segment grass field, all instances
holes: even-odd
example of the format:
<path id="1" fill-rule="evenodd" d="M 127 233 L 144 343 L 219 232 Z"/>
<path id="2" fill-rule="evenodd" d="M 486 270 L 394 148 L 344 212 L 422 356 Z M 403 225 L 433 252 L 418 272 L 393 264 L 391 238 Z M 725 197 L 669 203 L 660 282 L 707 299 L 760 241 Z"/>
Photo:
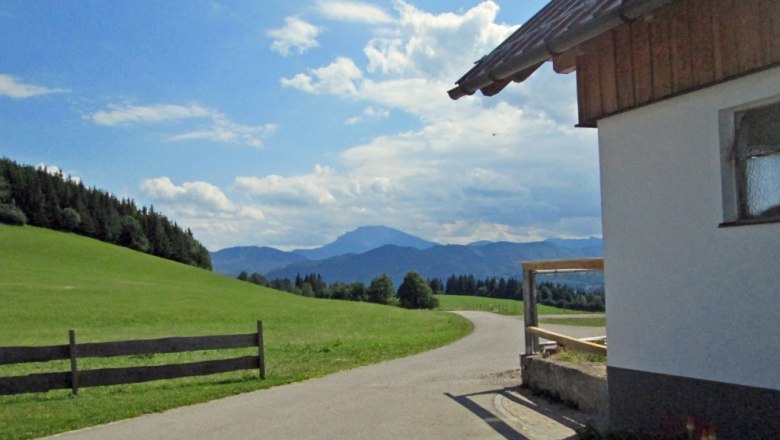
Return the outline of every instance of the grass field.
<path id="1" fill-rule="evenodd" d="M 469 321 L 449 313 L 414 311 L 362 303 L 312 299 L 275 291 L 205 271 L 70 234 L 29 227 L 20 228 L 0 225 L 0 342 L 0 346 L 67 344 L 67 329 L 76 329 L 78 342 L 87 342 L 253 332 L 259 319 L 264 321 L 268 380 L 259 381 L 255 371 L 127 385 L 81 389 L 78 398 L 72 398 L 66 390 L 0 397 L 0 438 L 31 438 L 120 419 L 300 380 L 427 350 L 453 341 L 471 332 Z M 197 361 L 215 357 L 213 352 L 190 353 L 136 357 L 80 360 L 80 369 L 113 366 Z M 0 376 L 69 370 L 64 361 L 45 364 L 23 364 L 0 367 Z M 257 353 L 251 349 L 217 353 L 219 358 Z"/>
<path id="2" fill-rule="evenodd" d="M 453 295 L 435 295 L 439 302 L 439 310 L 449 311 L 456 310 L 466 310 L 485 311 L 507 315 L 523 315 L 523 302 L 518 300 L 489 298 L 484 297 Z M 544 305 L 538 305 L 538 311 L 539 315 L 564 314 L 569 314 L 582 313 L 577 311 L 566 310 Z"/>
<path id="3" fill-rule="evenodd" d="M 606 327 L 606 317 L 602 316 L 598 316 L 594 317 L 582 317 L 560 318 L 540 318 L 539 321 L 541 323 L 561 325 L 583 326 L 592 327 Z"/>

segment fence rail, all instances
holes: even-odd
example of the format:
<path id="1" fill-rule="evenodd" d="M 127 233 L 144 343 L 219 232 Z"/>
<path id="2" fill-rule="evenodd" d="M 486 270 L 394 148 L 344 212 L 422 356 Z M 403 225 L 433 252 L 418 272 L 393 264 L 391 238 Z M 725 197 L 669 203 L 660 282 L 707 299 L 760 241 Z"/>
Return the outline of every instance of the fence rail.
<path id="1" fill-rule="evenodd" d="M 207 375 L 238 370 L 257 369 L 261 379 L 265 379 L 265 359 L 262 321 L 257 321 L 257 332 L 244 334 L 190 337 L 174 337 L 158 339 L 76 344 L 75 331 L 69 330 L 69 344 L 63 345 L 32 347 L 0 347 L 0 365 L 69 359 L 71 368 L 68 372 L 37 373 L 24 376 L 0 377 L 0 395 L 16 394 L 34 392 L 44 392 L 55 389 L 71 389 L 76 396 L 79 388 L 142 382 L 183 377 Z M 79 371 L 78 358 L 125 356 L 185 352 L 205 350 L 219 350 L 246 347 L 258 347 L 258 355 L 169 365 L 95 369 Z"/>
<path id="2" fill-rule="evenodd" d="M 607 347 L 603 345 L 597 344 L 586 340 L 573 338 L 569 336 L 535 327 L 531 326 L 526 327 L 525 331 L 537 336 L 539 336 L 555 342 L 560 346 L 563 346 L 575 350 L 605 356 L 607 355 Z"/>

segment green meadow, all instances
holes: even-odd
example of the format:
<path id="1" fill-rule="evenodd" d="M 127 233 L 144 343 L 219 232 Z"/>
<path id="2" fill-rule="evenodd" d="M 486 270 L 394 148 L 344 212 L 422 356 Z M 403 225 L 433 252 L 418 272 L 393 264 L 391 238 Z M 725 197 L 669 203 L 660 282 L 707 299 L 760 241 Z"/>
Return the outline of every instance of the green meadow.
<path id="1" fill-rule="evenodd" d="M 579 317 L 559 318 L 560 317 L 552 318 L 540 318 L 539 322 L 544 324 L 567 325 L 593 327 L 606 327 L 606 316 L 583 317 Z"/>
<path id="2" fill-rule="evenodd" d="M 255 370 L 147 383 L 81 389 L 78 397 L 71 397 L 68 390 L 0 397 L 0 438 L 32 438 L 274 386 L 425 351 L 454 341 L 471 332 L 470 322 L 451 313 L 405 310 L 400 308 L 363 303 L 307 298 L 260 287 L 206 271 L 82 237 L 43 229 L 0 225 L 0 346 L 48 345 L 67 344 L 67 330 L 75 329 L 78 342 L 88 342 L 254 332 L 257 320 L 263 320 L 266 349 L 267 379 L 260 381 Z M 217 351 L 101 359 L 79 359 L 79 369 L 186 362 L 256 353 L 256 349 Z M 38 372 L 69 370 L 65 362 L 0 366 L 0 377 Z"/>
<path id="3" fill-rule="evenodd" d="M 459 310 L 480 311 L 484 311 L 507 315 L 524 315 L 523 302 L 518 300 L 458 295 L 435 295 L 439 302 L 438 310 L 447 311 Z M 578 314 L 583 312 L 572 311 L 544 305 L 538 305 L 538 315 Z"/>

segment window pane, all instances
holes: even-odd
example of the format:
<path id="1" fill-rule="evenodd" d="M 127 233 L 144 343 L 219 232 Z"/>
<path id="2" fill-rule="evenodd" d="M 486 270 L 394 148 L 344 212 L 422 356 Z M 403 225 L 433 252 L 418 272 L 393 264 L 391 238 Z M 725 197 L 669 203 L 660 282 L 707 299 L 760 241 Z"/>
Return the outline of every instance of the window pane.
<path id="1" fill-rule="evenodd" d="M 753 109 L 737 114 L 736 153 L 737 175 L 737 184 L 739 188 L 741 212 L 742 218 L 757 218 L 780 217 L 780 102 L 770 105 Z"/>
<path id="2" fill-rule="evenodd" d="M 740 130 L 745 135 L 743 149 L 740 153 L 748 156 L 767 154 L 771 149 L 775 152 L 780 152 L 780 103 L 779 103 L 751 110 L 745 112 Z"/>
<path id="3" fill-rule="evenodd" d="M 780 154 L 753 158 L 747 160 L 745 172 L 747 188 L 746 187 L 747 207 L 749 217 L 771 217 L 780 216 Z"/>

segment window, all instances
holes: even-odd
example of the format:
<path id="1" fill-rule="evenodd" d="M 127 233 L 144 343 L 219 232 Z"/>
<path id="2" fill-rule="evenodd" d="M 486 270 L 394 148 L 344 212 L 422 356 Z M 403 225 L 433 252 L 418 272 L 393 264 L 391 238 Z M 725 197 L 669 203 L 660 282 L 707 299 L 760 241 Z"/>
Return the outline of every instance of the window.
<path id="1" fill-rule="evenodd" d="M 780 102 L 730 113 L 734 117 L 730 124 L 734 129 L 729 137 L 734 140 L 729 145 L 727 168 L 725 177 L 731 182 L 724 182 L 724 191 L 730 192 L 729 197 L 724 193 L 724 201 L 731 205 L 726 207 L 726 221 L 738 224 L 771 221 L 780 221 Z"/>

